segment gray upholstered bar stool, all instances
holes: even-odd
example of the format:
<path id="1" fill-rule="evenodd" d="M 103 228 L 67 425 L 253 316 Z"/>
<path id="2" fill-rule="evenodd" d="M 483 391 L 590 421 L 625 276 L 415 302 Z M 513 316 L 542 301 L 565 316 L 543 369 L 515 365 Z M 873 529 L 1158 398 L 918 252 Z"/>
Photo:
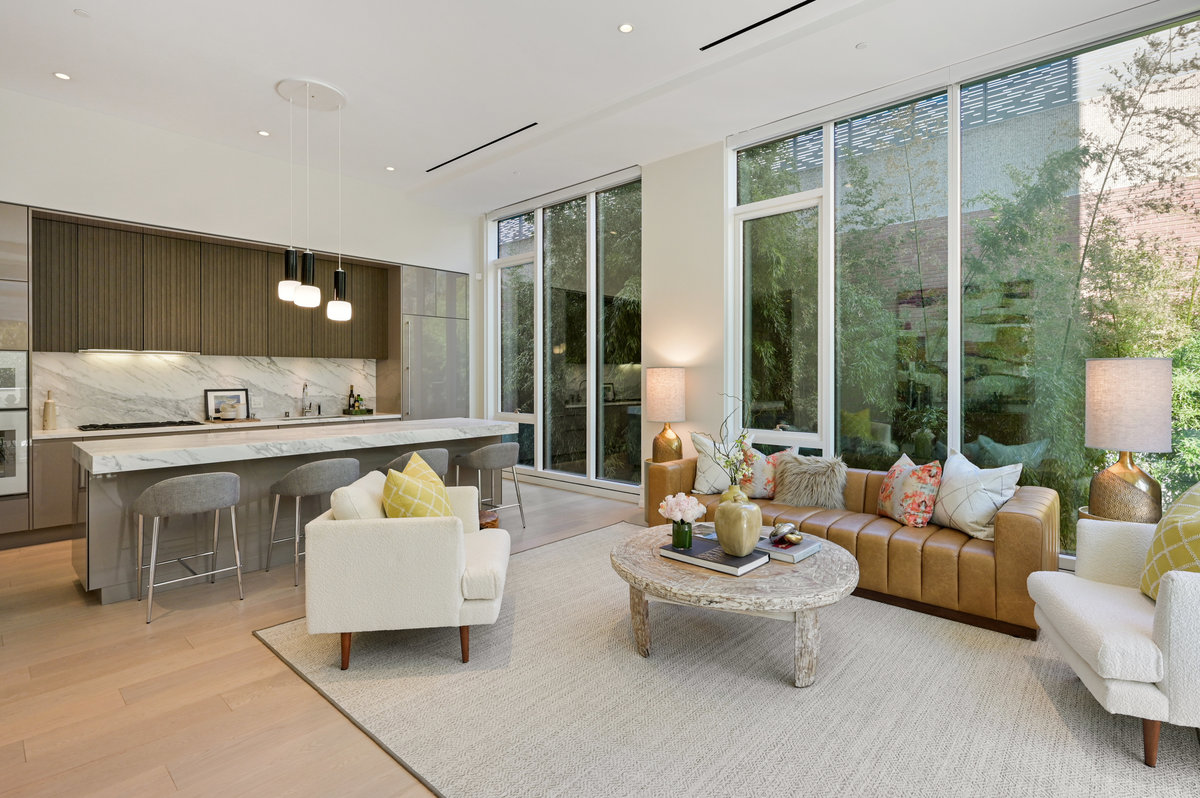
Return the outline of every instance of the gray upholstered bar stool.
<path id="1" fill-rule="evenodd" d="M 378 470 L 386 475 L 389 470 L 403 471 L 414 453 L 419 455 L 444 482 L 448 472 L 449 462 L 449 454 L 446 448 L 428 448 L 402 454 Z"/>
<path id="2" fill-rule="evenodd" d="M 168 478 L 145 489 L 131 507 L 137 516 L 138 600 L 142 599 L 143 545 L 143 522 L 145 516 L 153 516 L 146 623 L 151 623 L 154 591 L 156 587 L 206 575 L 215 583 L 215 574 L 230 570 L 236 570 L 240 597 L 244 599 L 241 576 L 240 550 L 237 537 L 235 507 L 240 497 L 240 481 L 238 475 L 226 472 L 218 472 Z M 214 511 L 213 546 L 210 551 L 158 562 L 160 518 L 199 513 Z M 230 513 L 235 565 L 220 569 L 216 568 L 216 560 L 220 511 L 227 507 Z M 157 565 L 177 563 L 191 573 L 187 576 L 162 582 L 155 582 Z M 196 571 L 185 561 L 204 556 L 210 556 L 209 570 L 201 572 Z"/>
<path id="3" fill-rule="evenodd" d="M 267 559 L 265 570 L 269 572 L 273 547 L 276 542 L 294 541 L 294 584 L 298 586 L 298 563 L 300 555 L 299 542 L 301 536 L 300 503 L 303 497 L 328 493 L 336 489 L 350 484 L 359 478 L 359 461 L 353 458 L 336 458 L 307 463 L 294 469 L 270 487 L 270 492 L 275 497 Z M 275 539 L 275 530 L 281 496 L 295 497 L 295 524 L 293 536 Z"/>
<path id="4" fill-rule="evenodd" d="M 514 504 L 503 505 L 498 503 L 494 494 L 485 499 L 482 490 L 482 472 L 508 469 L 512 475 L 517 499 L 515 506 L 519 507 L 523 528 L 526 526 L 515 467 L 519 459 L 519 444 L 515 442 L 502 442 L 481 447 L 468 454 L 455 456 L 456 476 L 456 484 L 461 484 L 459 477 L 459 468 L 466 467 L 477 471 L 477 485 L 480 495 L 480 505 L 494 510 L 509 508 Z M 503 501 L 503 482 L 501 481 L 499 501 Z M 493 486 L 495 480 L 489 480 Z"/>

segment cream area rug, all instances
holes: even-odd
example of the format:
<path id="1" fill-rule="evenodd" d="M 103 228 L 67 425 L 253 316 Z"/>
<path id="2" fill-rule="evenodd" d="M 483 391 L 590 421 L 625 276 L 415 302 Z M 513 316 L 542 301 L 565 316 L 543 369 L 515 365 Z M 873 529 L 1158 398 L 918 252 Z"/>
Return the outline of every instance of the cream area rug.
<path id="1" fill-rule="evenodd" d="M 652 602 L 652 654 L 645 660 L 634 650 L 626 587 L 607 559 L 615 542 L 639 528 L 619 524 L 512 556 L 502 612 L 496 625 L 472 628 L 470 663 L 461 664 L 456 630 L 441 629 L 355 634 L 350 671 L 340 671 L 337 635 L 309 636 L 302 619 L 259 632 L 259 638 L 418 777 L 445 796 L 990 796 L 1200 796 L 1200 749 L 1194 729 L 1164 725 L 1157 769 L 1143 766 L 1140 721 L 1104 712 L 1047 643 L 1022 640 L 854 597 L 820 611 L 820 657 L 814 686 L 793 687 L 793 626 L 786 622 Z"/>

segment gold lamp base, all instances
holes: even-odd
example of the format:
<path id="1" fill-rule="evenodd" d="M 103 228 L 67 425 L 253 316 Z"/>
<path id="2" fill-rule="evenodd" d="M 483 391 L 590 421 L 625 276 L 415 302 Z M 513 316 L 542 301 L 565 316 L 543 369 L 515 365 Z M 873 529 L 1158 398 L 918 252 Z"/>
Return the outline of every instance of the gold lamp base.
<path id="1" fill-rule="evenodd" d="M 682 442 L 679 436 L 672 430 L 669 422 L 665 422 L 663 430 L 654 438 L 652 450 L 652 462 L 656 463 L 672 461 L 682 459 Z"/>
<path id="2" fill-rule="evenodd" d="M 1129 452 L 1120 452 L 1117 463 L 1096 474 L 1091 481 L 1089 500 L 1089 512 L 1093 515 L 1115 520 L 1145 523 L 1157 523 L 1162 517 L 1162 501 L 1160 484 L 1135 464 Z"/>

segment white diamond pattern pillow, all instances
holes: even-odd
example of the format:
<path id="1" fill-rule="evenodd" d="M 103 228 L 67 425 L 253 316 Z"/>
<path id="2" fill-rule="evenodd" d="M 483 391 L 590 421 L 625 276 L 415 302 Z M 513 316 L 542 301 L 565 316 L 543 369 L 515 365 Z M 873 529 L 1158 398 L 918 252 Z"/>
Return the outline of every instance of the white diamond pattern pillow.
<path id="1" fill-rule="evenodd" d="M 954 452 L 947 458 L 933 511 L 932 522 L 937 525 L 957 529 L 973 537 L 986 540 L 994 540 L 994 520 L 997 510 L 1014 495 L 1023 467 L 1021 463 L 990 469 L 982 469 L 972 463 L 961 453 Z"/>
<path id="2" fill-rule="evenodd" d="M 691 432 L 691 441 L 697 453 L 697 466 L 694 492 L 701 494 L 720 494 L 730 487 L 731 482 L 727 473 L 715 460 L 715 447 L 712 439 L 699 433 Z"/>

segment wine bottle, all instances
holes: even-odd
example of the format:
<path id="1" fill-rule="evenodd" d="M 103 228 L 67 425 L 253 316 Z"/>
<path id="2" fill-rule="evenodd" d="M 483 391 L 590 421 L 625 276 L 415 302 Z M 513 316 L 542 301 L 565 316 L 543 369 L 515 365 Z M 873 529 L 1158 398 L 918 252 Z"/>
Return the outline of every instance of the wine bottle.
<path id="1" fill-rule="evenodd" d="M 347 409 L 354 409 L 355 403 L 355 397 L 354 386 L 350 385 L 348 400 Z"/>

